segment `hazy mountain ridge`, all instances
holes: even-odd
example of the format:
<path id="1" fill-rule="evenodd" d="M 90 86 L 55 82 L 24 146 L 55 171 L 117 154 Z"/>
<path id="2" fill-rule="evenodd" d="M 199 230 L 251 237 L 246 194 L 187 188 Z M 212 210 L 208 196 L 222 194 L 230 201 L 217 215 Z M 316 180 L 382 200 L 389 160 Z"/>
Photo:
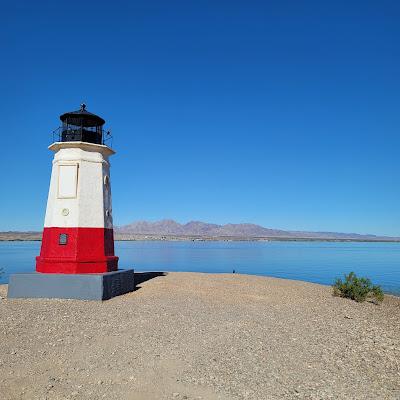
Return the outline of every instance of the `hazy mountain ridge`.
<path id="1" fill-rule="evenodd" d="M 254 224 L 247 223 L 218 225 L 199 221 L 191 221 L 185 224 L 181 224 L 173 220 L 166 219 L 159 221 L 152 222 L 146 221 L 137 221 L 127 225 L 115 228 L 116 233 L 123 234 L 157 235 L 192 236 L 223 237 L 221 236 L 236 237 L 266 237 L 277 238 L 281 237 L 288 238 L 311 238 L 334 239 L 356 239 L 360 240 L 365 239 L 367 240 L 392 239 L 398 240 L 398 238 L 366 234 L 348 233 L 326 232 L 288 231 L 267 228 Z"/>

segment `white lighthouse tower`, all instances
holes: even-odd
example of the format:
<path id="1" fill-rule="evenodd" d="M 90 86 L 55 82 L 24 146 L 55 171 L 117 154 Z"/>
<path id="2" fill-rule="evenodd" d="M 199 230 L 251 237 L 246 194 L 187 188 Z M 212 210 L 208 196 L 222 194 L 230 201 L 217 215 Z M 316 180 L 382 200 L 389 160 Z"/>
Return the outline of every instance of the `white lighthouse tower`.
<path id="1" fill-rule="evenodd" d="M 80 110 L 63 114 L 60 118 L 62 122 L 61 136 L 60 141 L 52 144 L 49 149 L 55 152 L 52 169 L 51 179 L 40 255 L 37 259 L 36 268 L 37 272 L 54 273 L 97 273 L 108 272 L 117 270 L 118 257 L 114 256 L 114 248 L 109 157 L 115 153 L 111 148 L 103 144 L 103 127 L 105 120 L 87 111 L 83 103 Z"/>
<path id="2" fill-rule="evenodd" d="M 109 157 L 116 153 L 104 143 L 103 126 L 105 122 L 102 118 L 87 111 L 84 103 L 79 110 L 66 113 L 60 116 L 62 123 L 59 139 L 48 147 L 54 155 L 40 255 L 36 259 L 36 274 L 20 274 L 10 277 L 9 297 L 59 297 L 93 299 L 104 299 L 133 290 L 133 270 L 118 270 L 118 258 L 114 253 L 114 244 L 111 193 L 110 166 Z"/>

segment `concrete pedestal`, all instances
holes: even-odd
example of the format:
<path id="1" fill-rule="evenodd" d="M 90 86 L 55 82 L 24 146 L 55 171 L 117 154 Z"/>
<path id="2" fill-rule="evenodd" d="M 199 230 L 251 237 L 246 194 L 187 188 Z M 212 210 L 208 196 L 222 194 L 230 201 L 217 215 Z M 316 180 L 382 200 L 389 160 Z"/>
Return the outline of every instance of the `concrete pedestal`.
<path id="1" fill-rule="evenodd" d="M 134 270 L 119 270 L 117 271 L 100 274 L 77 274 L 33 273 L 24 273 L 14 274 L 10 276 L 8 288 L 8 298 L 55 298 L 68 299 L 91 300 L 104 300 L 133 291 L 135 287 L 134 284 Z"/>

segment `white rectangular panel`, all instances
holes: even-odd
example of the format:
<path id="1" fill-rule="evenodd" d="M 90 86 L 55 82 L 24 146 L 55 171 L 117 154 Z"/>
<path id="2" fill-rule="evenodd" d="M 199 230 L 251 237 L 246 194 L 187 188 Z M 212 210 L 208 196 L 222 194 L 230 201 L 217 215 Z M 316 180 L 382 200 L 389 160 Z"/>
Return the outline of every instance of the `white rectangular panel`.
<path id="1" fill-rule="evenodd" d="M 59 165 L 58 188 L 58 198 L 76 198 L 77 194 L 77 187 L 78 169 L 78 165 L 76 164 L 74 165 Z"/>

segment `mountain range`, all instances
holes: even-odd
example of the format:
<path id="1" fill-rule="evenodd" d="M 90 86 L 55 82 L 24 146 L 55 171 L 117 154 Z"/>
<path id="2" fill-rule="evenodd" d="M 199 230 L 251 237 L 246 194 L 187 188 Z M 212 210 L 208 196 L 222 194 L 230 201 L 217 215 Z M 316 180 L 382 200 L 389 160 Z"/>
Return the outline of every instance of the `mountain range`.
<path id="1" fill-rule="evenodd" d="M 173 220 L 167 219 L 153 222 L 145 221 L 137 221 L 130 224 L 114 228 L 117 234 L 127 235 L 131 234 L 146 235 L 180 236 L 219 237 L 267 238 L 310 239 L 352 240 L 400 240 L 400 238 L 352 233 L 322 232 L 294 231 L 289 231 L 267 228 L 254 224 L 246 223 L 221 225 L 196 221 L 191 221 L 185 224 L 181 224 Z"/>

